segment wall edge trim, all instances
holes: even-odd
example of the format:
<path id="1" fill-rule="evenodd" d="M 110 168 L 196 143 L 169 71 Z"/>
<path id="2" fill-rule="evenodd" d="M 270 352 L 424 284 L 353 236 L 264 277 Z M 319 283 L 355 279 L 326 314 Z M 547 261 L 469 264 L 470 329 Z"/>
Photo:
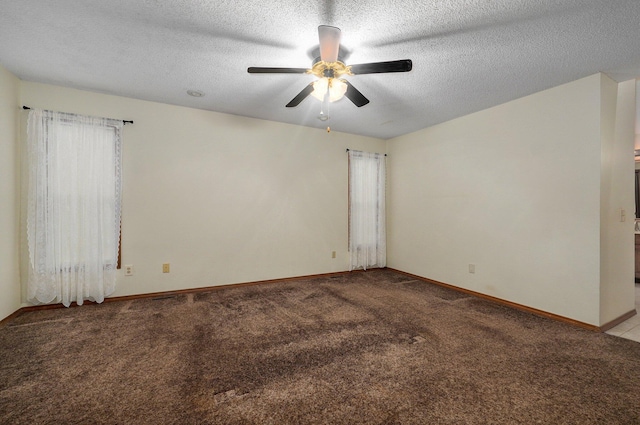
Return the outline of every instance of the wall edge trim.
<path id="1" fill-rule="evenodd" d="M 203 287 L 164 291 L 112 297 L 106 297 L 103 303 L 126 301 L 138 299 L 171 297 L 177 295 L 216 291 L 228 288 L 288 282 L 307 279 L 337 276 L 355 272 L 356 273 L 365 272 L 362 270 L 356 270 L 352 271 L 345 271 L 317 274 L 265 280 L 235 283 L 225 284 Z M 60 303 L 55 304 L 31 305 L 22 307 L 0 321 L 0 327 L 2 327 L 15 318 L 26 312 L 35 311 L 66 308 Z M 99 305 L 100 303 L 88 300 L 84 300 L 82 305 Z M 80 307 L 76 302 L 72 302 L 69 308 Z"/>
<path id="2" fill-rule="evenodd" d="M 392 268 L 388 269 L 422 281 L 440 286 L 470 295 L 503 305 L 511 308 L 554 320 L 592 331 L 599 332 L 603 332 L 602 326 L 600 327 L 548 312 L 509 301 L 459 287 L 431 279 Z"/>
<path id="3" fill-rule="evenodd" d="M 629 319 L 637 314 L 637 312 L 635 308 L 634 309 L 622 315 L 615 319 L 604 324 L 600 326 L 600 330 L 603 332 L 607 331 L 611 329 L 621 323 Z"/>

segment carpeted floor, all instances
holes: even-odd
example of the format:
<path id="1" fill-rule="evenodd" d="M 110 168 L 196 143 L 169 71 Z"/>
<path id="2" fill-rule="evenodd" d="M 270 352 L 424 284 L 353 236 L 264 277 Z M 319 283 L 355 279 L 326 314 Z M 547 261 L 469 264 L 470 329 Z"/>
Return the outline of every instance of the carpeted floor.
<path id="1" fill-rule="evenodd" d="M 640 343 L 573 327 L 419 281 L 388 270 L 373 270 L 330 277 L 233 288 L 166 298 L 116 302 L 72 308 L 24 313 L 0 328 L 0 424 L 581 424 L 640 424 Z"/>

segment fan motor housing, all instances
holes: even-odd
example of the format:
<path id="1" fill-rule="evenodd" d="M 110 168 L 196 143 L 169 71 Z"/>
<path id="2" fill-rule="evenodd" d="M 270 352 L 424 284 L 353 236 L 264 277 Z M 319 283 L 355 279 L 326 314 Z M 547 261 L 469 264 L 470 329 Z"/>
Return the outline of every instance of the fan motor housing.
<path id="1" fill-rule="evenodd" d="M 346 66 L 343 62 L 339 61 L 333 62 L 325 62 L 320 60 L 320 61 L 315 62 L 313 66 L 308 72 L 320 78 L 326 77 L 327 78 L 338 78 L 344 75 L 353 75 L 351 72 L 350 66 Z"/>

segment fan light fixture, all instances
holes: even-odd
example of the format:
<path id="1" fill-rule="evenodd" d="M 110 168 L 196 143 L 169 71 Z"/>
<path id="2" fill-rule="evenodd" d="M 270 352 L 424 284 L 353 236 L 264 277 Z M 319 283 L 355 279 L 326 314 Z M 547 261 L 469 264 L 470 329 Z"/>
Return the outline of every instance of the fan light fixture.
<path id="1" fill-rule="evenodd" d="M 341 79 L 329 77 L 323 77 L 312 83 L 313 90 L 311 93 L 312 96 L 321 101 L 321 108 L 319 116 L 317 118 L 322 121 L 327 121 L 329 118 L 329 103 L 339 100 L 344 96 L 348 88 L 347 83 Z"/>
<path id="2" fill-rule="evenodd" d="M 339 100 L 344 97 L 347 92 L 349 85 L 347 81 L 339 77 L 343 75 L 351 75 L 350 68 L 339 61 L 332 62 L 318 61 L 307 73 L 315 75 L 319 79 L 311 83 L 311 90 L 310 94 L 321 102 L 321 110 L 318 119 L 326 122 L 329 118 L 329 103 Z"/>
<path id="3" fill-rule="evenodd" d="M 345 94 L 347 89 L 347 85 L 344 80 L 340 79 L 323 77 L 313 83 L 314 91 L 310 94 L 318 100 L 323 101 L 328 90 L 329 93 L 329 101 L 334 102 L 341 99 Z"/>

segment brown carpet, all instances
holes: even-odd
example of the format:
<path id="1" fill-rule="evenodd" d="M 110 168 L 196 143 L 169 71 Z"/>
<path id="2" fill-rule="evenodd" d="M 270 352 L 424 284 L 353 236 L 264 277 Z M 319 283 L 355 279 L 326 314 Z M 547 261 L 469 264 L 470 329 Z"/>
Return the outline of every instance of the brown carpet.
<path id="1" fill-rule="evenodd" d="M 242 287 L 163 298 L 116 302 L 72 308 L 24 313 L 0 328 L 0 424 L 592 424 L 640 424 L 640 343 L 577 328 L 415 280 L 388 270 L 374 270 L 337 276 Z"/>

